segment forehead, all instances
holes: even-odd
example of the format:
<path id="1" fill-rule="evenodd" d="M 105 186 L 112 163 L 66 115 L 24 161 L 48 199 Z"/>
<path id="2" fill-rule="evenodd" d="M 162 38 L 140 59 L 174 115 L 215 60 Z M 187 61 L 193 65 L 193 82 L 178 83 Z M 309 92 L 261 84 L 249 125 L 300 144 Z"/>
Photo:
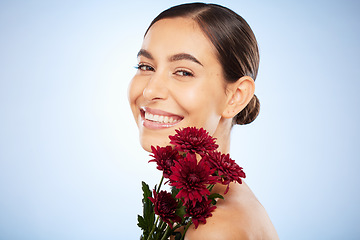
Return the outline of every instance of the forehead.
<path id="1" fill-rule="evenodd" d="M 169 55 L 181 53 L 189 53 L 204 61 L 208 59 L 212 60 L 216 59 L 215 49 L 210 40 L 206 36 L 197 23 L 193 19 L 180 17 L 178 18 L 162 19 L 155 23 L 149 30 L 144 38 L 142 48 L 147 50 L 154 54 L 158 53 L 161 54 Z"/>

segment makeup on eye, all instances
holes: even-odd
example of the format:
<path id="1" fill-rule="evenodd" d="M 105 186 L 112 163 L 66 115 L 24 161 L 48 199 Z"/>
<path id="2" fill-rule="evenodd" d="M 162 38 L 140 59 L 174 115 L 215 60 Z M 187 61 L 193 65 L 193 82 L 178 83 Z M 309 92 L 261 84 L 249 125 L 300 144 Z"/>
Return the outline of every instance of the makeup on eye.
<path id="1" fill-rule="evenodd" d="M 193 73 L 187 70 L 181 69 L 180 70 L 176 70 L 174 73 L 175 75 L 183 77 L 193 77 L 194 75 Z"/>
<path id="2" fill-rule="evenodd" d="M 175 70 L 173 74 L 181 77 L 194 77 L 194 75 L 191 71 L 183 69 Z M 135 68 L 141 71 L 155 71 L 155 69 L 151 66 L 147 64 L 141 63 L 140 63 L 136 65 Z"/>
<path id="3" fill-rule="evenodd" d="M 167 59 L 167 61 L 171 64 L 173 63 L 185 61 L 190 62 L 193 64 L 195 63 L 197 65 L 203 67 L 203 64 L 194 56 L 188 53 L 179 53 L 171 55 Z M 145 58 L 151 61 L 155 61 L 155 58 L 151 52 L 145 49 L 140 49 L 140 50 L 137 55 L 138 58 Z M 181 69 L 179 70 L 175 70 L 173 73 L 174 75 L 182 77 L 194 77 L 194 73 L 193 72 L 188 70 Z M 151 65 L 139 63 L 137 67 L 135 67 L 141 71 L 155 71 L 155 68 L 150 66 Z"/>
<path id="4" fill-rule="evenodd" d="M 141 63 L 140 63 L 136 65 L 135 68 L 141 71 L 155 71 L 155 69 L 151 66 L 147 64 Z"/>
<path id="5" fill-rule="evenodd" d="M 168 61 L 170 62 L 174 62 L 184 60 L 190 61 L 200 65 L 200 66 L 204 66 L 203 65 L 196 57 L 191 54 L 187 53 L 176 53 L 178 54 L 174 54 L 168 57 Z M 140 49 L 137 55 L 138 59 L 140 57 L 144 57 L 151 60 L 154 60 L 154 57 L 151 52 L 145 49 Z"/>

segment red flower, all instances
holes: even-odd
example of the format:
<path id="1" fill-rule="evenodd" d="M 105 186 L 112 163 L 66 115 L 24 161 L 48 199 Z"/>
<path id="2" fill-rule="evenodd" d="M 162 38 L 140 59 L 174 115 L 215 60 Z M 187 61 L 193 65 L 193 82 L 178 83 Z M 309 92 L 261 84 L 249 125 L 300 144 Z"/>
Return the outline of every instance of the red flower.
<path id="1" fill-rule="evenodd" d="M 234 162 L 235 161 L 230 158 L 229 154 L 222 154 L 217 151 L 213 151 L 215 152 L 209 152 L 207 157 L 206 158 L 212 168 L 216 169 L 217 172 L 219 177 L 221 178 L 220 181 L 223 185 L 228 185 L 226 189 L 224 194 L 228 193 L 230 182 L 235 181 L 237 181 L 240 185 L 242 182 L 241 178 L 245 178 L 246 176 L 242 169 L 244 169 Z"/>
<path id="2" fill-rule="evenodd" d="M 154 198 L 150 197 L 149 196 L 149 200 L 154 204 L 154 212 L 165 222 L 172 228 L 173 227 L 172 222 L 181 222 L 181 218 L 175 214 L 178 203 L 177 202 L 172 196 L 171 193 L 162 190 L 157 194 L 155 190 L 153 190 Z"/>
<path id="3" fill-rule="evenodd" d="M 156 148 L 152 146 L 151 147 L 152 151 L 152 155 L 149 155 L 155 159 L 153 159 L 148 162 L 156 162 L 157 164 L 157 169 L 163 171 L 163 176 L 168 179 L 172 172 L 171 171 L 171 166 L 174 166 L 175 162 L 179 160 L 183 156 L 179 155 L 179 154 L 177 150 L 173 150 L 171 146 L 161 147 L 157 146 Z"/>
<path id="4" fill-rule="evenodd" d="M 180 190 L 176 197 L 177 198 L 183 198 L 185 203 L 187 203 L 190 201 L 201 201 L 204 195 L 207 200 L 207 195 L 211 195 L 206 185 L 216 183 L 217 177 L 211 175 L 216 171 L 210 168 L 207 162 L 202 159 L 197 163 L 196 155 L 188 154 L 183 160 L 176 162 L 174 166 L 171 168 L 172 174 L 170 177 L 170 184 Z"/>
<path id="5" fill-rule="evenodd" d="M 182 152 L 199 153 L 197 154 L 204 155 L 208 151 L 212 151 L 217 150 L 218 146 L 215 142 L 215 138 L 211 137 L 207 131 L 202 128 L 198 129 L 195 127 L 187 127 L 180 130 L 175 130 L 177 133 L 173 136 L 169 136 L 170 140 L 170 143 L 175 145 L 175 149 L 176 149 Z"/>
<path id="6" fill-rule="evenodd" d="M 211 204 L 211 200 L 205 200 L 205 199 L 200 202 L 196 202 L 195 206 L 190 205 L 192 204 L 187 205 L 185 217 L 192 217 L 192 222 L 194 223 L 195 227 L 196 228 L 197 228 L 200 222 L 205 224 L 206 222 L 206 218 L 211 217 L 212 215 L 212 213 L 210 213 L 216 209 L 216 206 L 212 206 Z"/>

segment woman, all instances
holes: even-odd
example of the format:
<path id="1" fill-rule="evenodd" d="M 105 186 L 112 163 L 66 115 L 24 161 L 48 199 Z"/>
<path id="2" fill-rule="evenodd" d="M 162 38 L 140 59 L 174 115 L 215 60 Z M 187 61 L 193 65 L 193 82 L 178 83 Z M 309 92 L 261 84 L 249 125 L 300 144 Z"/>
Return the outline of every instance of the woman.
<path id="1" fill-rule="evenodd" d="M 131 108 L 139 129 L 141 146 L 147 151 L 151 152 L 151 145 L 164 146 L 169 144 L 169 135 L 175 135 L 175 129 L 191 126 L 201 127 L 207 130 L 212 136 L 216 138 L 221 152 L 228 153 L 230 145 L 230 132 L 233 124 L 247 124 L 253 121 L 258 114 L 260 105 L 258 99 L 254 94 L 255 86 L 254 81 L 258 72 L 259 56 L 257 44 L 254 34 L 244 19 L 232 11 L 220 5 L 197 3 L 176 6 L 164 11 L 153 20 L 145 34 L 142 46 L 138 54 L 138 70 L 131 82 L 129 89 L 129 100 Z M 266 212 L 246 184 L 231 183 L 229 192 L 225 196 L 225 200 L 219 200 L 212 217 L 208 218 L 206 224 L 200 224 L 198 228 L 190 227 L 186 234 L 185 239 L 189 240 L 210 239 L 278 239 L 277 234 Z M 219 184 L 214 187 L 213 192 L 225 193 L 225 186 Z"/>

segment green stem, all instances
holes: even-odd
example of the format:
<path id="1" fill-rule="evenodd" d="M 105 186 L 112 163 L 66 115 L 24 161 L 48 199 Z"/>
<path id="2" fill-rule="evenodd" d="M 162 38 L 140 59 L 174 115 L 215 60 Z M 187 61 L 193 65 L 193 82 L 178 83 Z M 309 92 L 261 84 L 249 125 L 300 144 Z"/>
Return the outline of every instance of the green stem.
<path id="1" fill-rule="evenodd" d="M 167 228 L 162 238 L 160 239 L 162 240 L 166 240 L 168 236 L 170 229 L 170 228 L 168 225 Z"/>
<path id="2" fill-rule="evenodd" d="M 164 231 L 164 230 L 166 227 L 166 223 L 162 221 L 163 222 L 161 222 L 159 227 L 160 231 Z"/>
<path id="3" fill-rule="evenodd" d="M 184 230 L 183 234 L 180 240 L 183 240 L 187 231 L 190 226 L 192 222 L 191 219 L 186 226 Z"/>
<path id="4" fill-rule="evenodd" d="M 155 223 L 156 224 L 154 224 L 152 229 L 147 239 L 148 240 L 150 240 L 150 238 L 153 233 L 154 232 L 159 219 L 159 217 L 158 215 Z"/>
<path id="5" fill-rule="evenodd" d="M 173 230 L 175 230 L 181 227 L 183 225 L 179 224 L 175 226 L 174 225 Z"/>
<path id="6" fill-rule="evenodd" d="M 159 192 L 164 179 L 164 176 L 162 176 L 160 183 L 157 190 L 156 191 L 158 194 Z"/>
<path id="7" fill-rule="evenodd" d="M 150 240 L 150 238 L 153 233 L 154 232 L 158 222 L 159 218 L 159 217 L 158 215 L 155 223 L 156 224 L 154 224 L 152 229 L 147 239 L 148 240 Z M 164 179 L 164 176 L 162 176 L 161 180 L 157 189 L 156 188 L 156 193 L 159 193 L 160 189 Z M 160 225 L 162 225 L 161 223 Z"/>

